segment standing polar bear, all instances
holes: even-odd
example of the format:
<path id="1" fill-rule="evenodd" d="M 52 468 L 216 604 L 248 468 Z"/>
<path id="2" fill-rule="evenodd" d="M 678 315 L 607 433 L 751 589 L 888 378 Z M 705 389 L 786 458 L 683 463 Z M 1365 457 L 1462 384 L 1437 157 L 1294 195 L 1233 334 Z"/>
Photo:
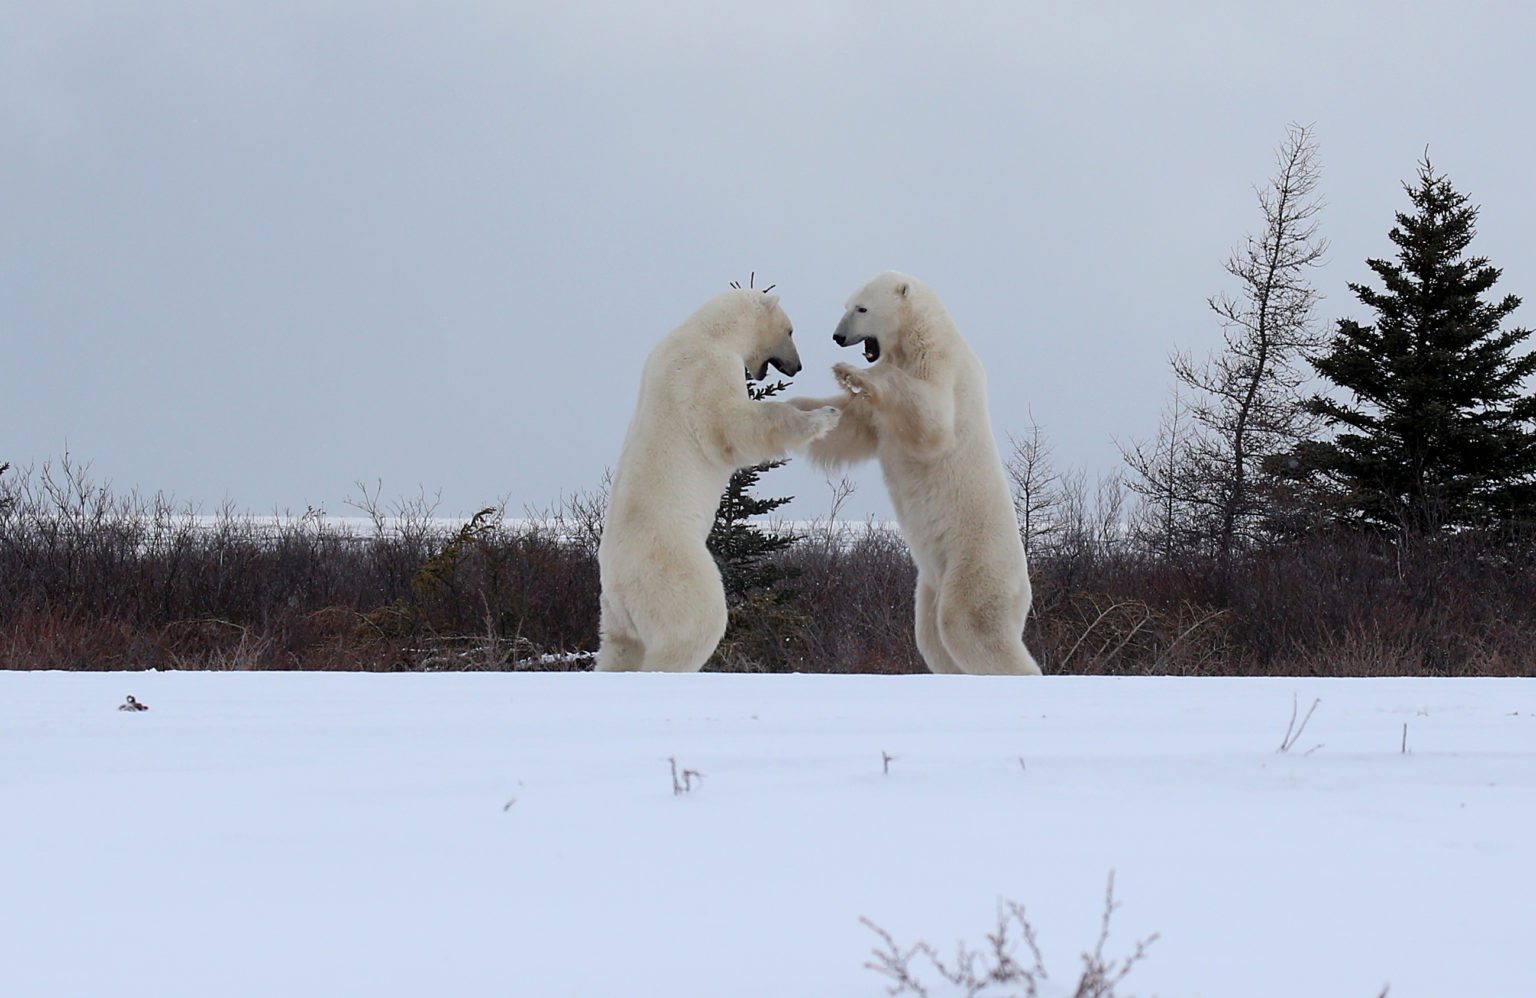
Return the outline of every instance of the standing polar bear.
<path id="1" fill-rule="evenodd" d="M 728 626 L 722 578 L 705 544 L 718 505 L 733 471 L 781 456 L 787 449 L 803 447 L 836 426 L 840 413 L 834 405 L 802 406 L 747 397 L 743 373 L 761 381 L 771 364 L 790 377 L 801 369 L 789 320 L 778 304 L 778 297 L 758 290 L 732 289 L 713 298 L 658 343 L 645 361 L 637 404 L 613 475 L 608 507 L 598 552 L 601 588 L 600 646 L 597 671 L 698 671 L 713 652 Z"/>
<path id="2" fill-rule="evenodd" d="M 836 428 L 810 445 L 810 457 L 826 467 L 878 457 L 900 527 L 918 567 L 915 628 L 916 644 L 933 673 L 1040 674 L 1021 637 L 1031 600 L 1031 588 L 1016 514 L 990 426 L 984 371 L 931 287 L 909 276 L 888 271 L 870 281 L 851 296 L 833 338 L 840 347 L 863 344 L 866 369 L 839 362 L 832 370 L 845 394 L 836 398 L 791 400 L 806 409 L 833 404 L 843 412 Z"/>

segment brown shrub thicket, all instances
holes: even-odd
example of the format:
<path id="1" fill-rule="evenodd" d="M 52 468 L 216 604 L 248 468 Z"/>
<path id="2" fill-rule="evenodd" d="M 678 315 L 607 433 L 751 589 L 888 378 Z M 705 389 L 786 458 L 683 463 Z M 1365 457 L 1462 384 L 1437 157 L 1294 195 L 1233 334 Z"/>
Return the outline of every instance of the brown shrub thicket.
<path id="1" fill-rule="evenodd" d="M 0 669 L 297 669 L 376 670 L 589 668 L 597 640 L 598 575 L 592 497 L 576 497 L 550 516 L 513 523 L 493 509 L 445 527 L 424 499 L 382 508 L 376 498 L 359 501 L 372 525 L 355 531 L 315 514 L 258 519 L 226 512 L 199 517 L 160 498 L 113 494 L 68 463 L 0 477 Z M 1169 560 L 1105 528 L 1083 541 L 1049 545 L 1032 559 L 1036 599 L 1026 638 L 1047 673 L 1206 675 L 1536 675 L 1536 547 L 1527 539 L 1469 533 L 1397 543 L 1373 534 L 1321 531 L 1244 553 L 1225 572 L 1188 554 Z M 912 638 L 913 567 L 898 534 L 877 524 L 838 531 L 811 526 L 775 558 L 798 573 L 779 591 L 747 596 L 710 668 L 744 671 L 895 673 L 924 671 Z"/>
<path id="2" fill-rule="evenodd" d="M 598 584 L 594 548 L 580 539 L 567 539 L 543 522 L 524 527 L 505 526 L 494 511 L 445 529 L 429 502 L 417 500 L 383 510 L 374 498 L 360 500 L 374 527 L 360 533 L 313 514 L 258 518 L 225 512 L 200 517 L 159 497 L 121 496 L 90 482 L 84 468 L 67 463 L 0 482 L 0 669 L 388 669 L 558 667 L 567 660 L 545 654 L 590 650 L 596 633 Z"/>

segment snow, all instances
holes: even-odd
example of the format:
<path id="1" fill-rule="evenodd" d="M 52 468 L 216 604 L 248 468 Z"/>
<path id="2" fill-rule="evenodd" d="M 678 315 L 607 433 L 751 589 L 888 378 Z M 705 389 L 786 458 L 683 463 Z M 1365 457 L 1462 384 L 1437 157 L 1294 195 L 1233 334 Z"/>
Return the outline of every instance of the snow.
<path id="1" fill-rule="evenodd" d="M 1392 998 L 1530 995 L 1536 973 L 1529 937 L 1536 926 L 1536 680 L 1372 680 L 527 674 L 0 673 L 0 855 L 6 856 L 0 937 L 8 996 L 598 996 L 624 998 L 882 996 L 887 981 L 864 966 L 877 942 L 863 915 L 904 943 L 980 946 L 1004 897 L 1025 904 L 1058 993 L 1070 993 L 1081 953 L 1095 942 L 1110 870 L 1119 902 L 1105 955 L 1124 956 L 1140 938 L 1161 934 L 1118 991 L 1124 995 L 1373 998 L 1390 982 Z M 1278 753 L 1294 704 L 1320 703 L 1292 750 Z M 675 795 L 669 759 L 704 778 Z M 150 709 L 117 711 L 130 693 Z"/>

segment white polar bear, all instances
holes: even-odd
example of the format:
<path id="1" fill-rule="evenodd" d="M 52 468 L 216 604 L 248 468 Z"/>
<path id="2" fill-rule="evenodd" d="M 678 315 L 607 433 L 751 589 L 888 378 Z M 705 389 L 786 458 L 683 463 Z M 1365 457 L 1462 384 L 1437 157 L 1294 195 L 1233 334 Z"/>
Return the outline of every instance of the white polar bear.
<path id="1" fill-rule="evenodd" d="M 843 410 L 837 427 L 808 447 L 812 460 L 829 467 L 877 456 L 901 529 L 917 565 L 915 637 L 925 662 L 933 673 L 1040 674 L 1021 637 L 1031 600 L 1031 588 L 1016 514 L 990 425 L 983 368 L 931 288 L 914 278 L 888 271 L 867 283 L 850 298 L 833 338 L 841 347 L 863 343 L 867 369 L 839 362 L 832 370 L 845 394 L 831 399 L 794 399 L 792 403 L 808 409 L 831 404 Z"/>
<path id="2" fill-rule="evenodd" d="M 738 288 L 715 296 L 657 344 L 644 363 L 638 400 L 612 480 L 609 502 L 598 552 L 601 588 L 599 671 L 698 671 L 713 652 L 728 626 L 722 577 L 706 546 L 716 508 L 734 470 L 773 459 L 828 432 L 840 418 L 836 406 L 805 406 L 748 398 L 743 374 L 761 381 L 770 363 L 791 377 L 801 369 L 790 322 L 773 294 Z"/>

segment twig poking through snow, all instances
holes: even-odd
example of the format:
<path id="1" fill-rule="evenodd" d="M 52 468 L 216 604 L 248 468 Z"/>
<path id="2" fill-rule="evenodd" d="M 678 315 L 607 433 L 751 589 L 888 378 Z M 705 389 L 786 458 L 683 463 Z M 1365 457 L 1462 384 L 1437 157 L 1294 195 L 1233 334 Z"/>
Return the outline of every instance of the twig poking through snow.
<path id="1" fill-rule="evenodd" d="M 1300 726 L 1296 725 L 1297 711 L 1297 702 L 1295 694 L 1293 694 L 1293 709 L 1286 735 L 1276 753 L 1287 753 L 1299 739 L 1315 709 L 1321 703 L 1320 698 L 1315 699 L 1313 703 L 1301 721 Z M 1308 750 L 1307 755 L 1322 746 L 1318 745 Z"/>
<path id="2" fill-rule="evenodd" d="M 1406 745 L 1407 741 L 1408 725 L 1405 721 L 1403 725 L 1401 747 L 1400 754 L 1407 755 L 1407 750 Z"/>
<path id="3" fill-rule="evenodd" d="M 509 798 L 503 808 L 504 812 L 509 811 L 513 805 L 517 802 L 518 797 L 514 796 Z M 523 781 L 518 780 L 516 785 L 520 788 L 524 786 Z"/>
<path id="4" fill-rule="evenodd" d="M 1146 957 L 1148 947 L 1160 937 L 1156 933 L 1136 943 L 1132 954 L 1120 960 L 1104 960 L 1104 946 L 1108 938 L 1111 916 L 1120 905 L 1113 898 L 1114 875 L 1112 870 L 1108 879 L 1100 933 L 1093 952 L 1082 954 L 1084 968 L 1075 995 L 1084 998 L 1113 998 L 1116 986 L 1127 976 L 1135 965 Z"/>
<path id="5" fill-rule="evenodd" d="M 148 706 L 136 700 L 132 695 L 128 695 L 124 703 L 117 708 L 122 711 L 144 711 L 149 709 Z"/>
<path id="6" fill-rule="evenodd" d="M 686 768 L 679 772 L 675 759 L 669 756 L 674 796 L 692 792 L 694 779 L 702 784 L 703 776 L 699 771 Z"/>
<path id="7" fill-rule="evenodd" d="M 897 758 L 882 750 L 883 774 L 888 776 L 890 763 Z"/>

